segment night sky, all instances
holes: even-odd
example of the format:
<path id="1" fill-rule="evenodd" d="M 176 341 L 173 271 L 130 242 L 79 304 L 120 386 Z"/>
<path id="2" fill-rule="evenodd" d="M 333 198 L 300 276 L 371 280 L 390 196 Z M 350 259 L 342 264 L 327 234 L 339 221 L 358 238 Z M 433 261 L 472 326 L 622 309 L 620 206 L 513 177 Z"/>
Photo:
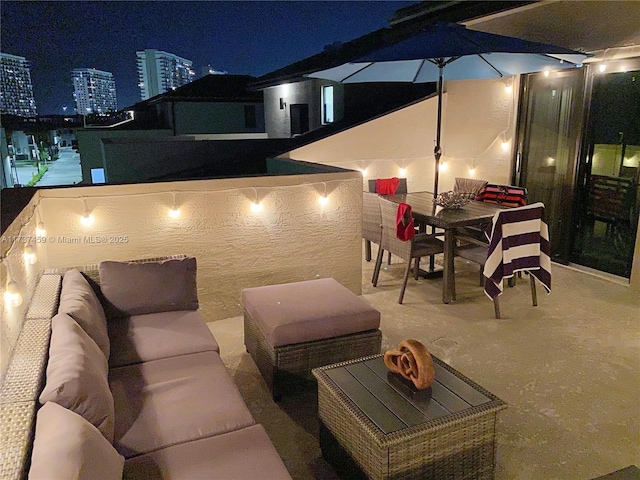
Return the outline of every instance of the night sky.
<path id="1" fill-rule="evenodd" d="M 147 48 L 163 50 L 191 60 L 198 79 L 204 66 L 234 74 L 259 76 L 321 52 L 325 46 L 337 41 L 345 42 L 387 26 L 393 11 L 416 2 L 406 1 L 158 1 L 139 2 L 135 1 L 20 1 L 2 0 L 1 5 L 1 27 L 0 50 L 4 53 L 22 56 L 30 62 L 33 87 L 38 114 L 63 113 L 63 104 L 72 112 L 74 108 L 71 77 L 72 68 L 95 68 L 113 73 L 116 85 L 119 110 L 140 101 L 135 51 Z"/>

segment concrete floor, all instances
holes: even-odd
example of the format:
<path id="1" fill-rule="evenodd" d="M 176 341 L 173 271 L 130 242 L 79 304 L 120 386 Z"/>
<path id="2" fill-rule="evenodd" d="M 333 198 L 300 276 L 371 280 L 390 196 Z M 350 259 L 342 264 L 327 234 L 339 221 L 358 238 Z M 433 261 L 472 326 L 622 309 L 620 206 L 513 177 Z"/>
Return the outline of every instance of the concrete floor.
<path id="1" fill-rule="evenodd" d="M 495 479 L 590 479 L 640 462 L 640 296 L 625 285 L 554 264 L 552 292 L 548 296 L 538 287 L 538 307 L 532 307 L 528 281 L 521 281 L 501 297 L 502 320 L 494 319 L 492 303 L 479 287 L 477 266 L 456 258 L 458 301 L 447 306 L 441 302 L 442 280 L 409 280 L 403 306 L 397 303 L 404 265 L 395 261 L 381 272 L 378 288 L 373 288 L 370 283 L 373 264 L 363 261 L 363 298 L 382 313 L 383 350 L 394 347 L 404 338 L 414 338 L 425 344 L 431 352 L 505 401 L 509 408 L 499 413 Z M 286 398 L 277 405 L 273 402 L 251 358 L 244 352 L 242 318 L 236 317 L 208 324 L 221 346 L 222 355 L 255 418 L 264 425 L 293 477 L 297 479 L 334 479 L 338 477 L 322 458 L 318 445 L 315 396 L 314 392 Z"/>

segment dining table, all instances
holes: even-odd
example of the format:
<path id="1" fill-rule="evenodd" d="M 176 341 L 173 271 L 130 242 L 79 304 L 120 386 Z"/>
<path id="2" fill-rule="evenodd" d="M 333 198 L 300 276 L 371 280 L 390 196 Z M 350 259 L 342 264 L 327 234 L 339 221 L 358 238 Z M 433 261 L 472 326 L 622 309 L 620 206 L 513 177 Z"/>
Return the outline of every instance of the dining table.
<path id="1" fill-rule="evenodd" d="M 490 223 L 496 212 L 509 207 L 504 207 L 500 205 L 473 200 L 460 208 L 446 208 L 436 204 L 434 193 L 425 191 L 390 195 L 383 195 L 383 197 L 395 203 L 405 203 L 411 205 L 412 215 L 416 224 L 444 230 L 443 276 L 443 303 L 447 304 L 455 300 L 454 266 L 456 229 L 460 227 L 481 226 Z"/>

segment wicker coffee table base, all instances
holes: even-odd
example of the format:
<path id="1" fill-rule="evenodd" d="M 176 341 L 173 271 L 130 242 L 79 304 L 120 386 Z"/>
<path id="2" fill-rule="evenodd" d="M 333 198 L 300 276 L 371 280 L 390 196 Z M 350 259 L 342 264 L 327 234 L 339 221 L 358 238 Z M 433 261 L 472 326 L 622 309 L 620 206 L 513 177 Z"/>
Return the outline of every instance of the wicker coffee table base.
<path id="1" fill-rule="evenodd" d="M 307 383 L 315 385 L 314 377 L 311 373 L 311 369 L 326 365 L 380 353 L 382 335 L 380 330 L 371 330 L 343 336 L 277 347 L 271 346 L 255 323 L 252 317 L 245 310 L 244 315 L 244 340 L 246 349 L 255 362 L 275 400 L 279 400 L 282 394 Z"/>
<path id="2" fill-rule="evenodd" d="M 488 480 L 494 478 L 495 455 L 495 440 L 497 415 L 506 405 L 487 391 L 447 365 L 434 358 L 444 368 L 495 400 L 466 412 L 445 417 L 387 434 L 382 433 L 360 409 L 319 369 L 314 371 L 318 381 L 318 413 L 320 424 L 320 441 L 323 457 L 347 478 L 369 478 L 373 480 L 392 479 L 407 479 Z M 336 366 L 359 362 L 348 361 Z"/>

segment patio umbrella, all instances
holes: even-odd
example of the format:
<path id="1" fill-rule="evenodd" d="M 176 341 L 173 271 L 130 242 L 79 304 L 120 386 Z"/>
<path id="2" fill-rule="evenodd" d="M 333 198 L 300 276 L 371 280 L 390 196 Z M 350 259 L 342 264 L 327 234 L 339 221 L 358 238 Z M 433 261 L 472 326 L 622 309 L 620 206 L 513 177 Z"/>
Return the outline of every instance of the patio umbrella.
<path id="1" fill-rule="evenodd" d="M 306 75 L 310 77 L 326 79 L 342 83 L 393 82 L 405 82 L 420 83 L 437 81 L 438 104 L 436 142 L 434 150 L 435 168 L 434 193 L 438 193 L 439 162 L 441 155 L 441 130 L 443 85 L 445 70 L 448 79 L 469 79 L 496 78 L 551 69 L 566 68 L 581 64 L 587 55 L 558 46 L 472 30 L 454 23 L 436 23 L 405 39 L 370 52 L 345 64 Z"/>

